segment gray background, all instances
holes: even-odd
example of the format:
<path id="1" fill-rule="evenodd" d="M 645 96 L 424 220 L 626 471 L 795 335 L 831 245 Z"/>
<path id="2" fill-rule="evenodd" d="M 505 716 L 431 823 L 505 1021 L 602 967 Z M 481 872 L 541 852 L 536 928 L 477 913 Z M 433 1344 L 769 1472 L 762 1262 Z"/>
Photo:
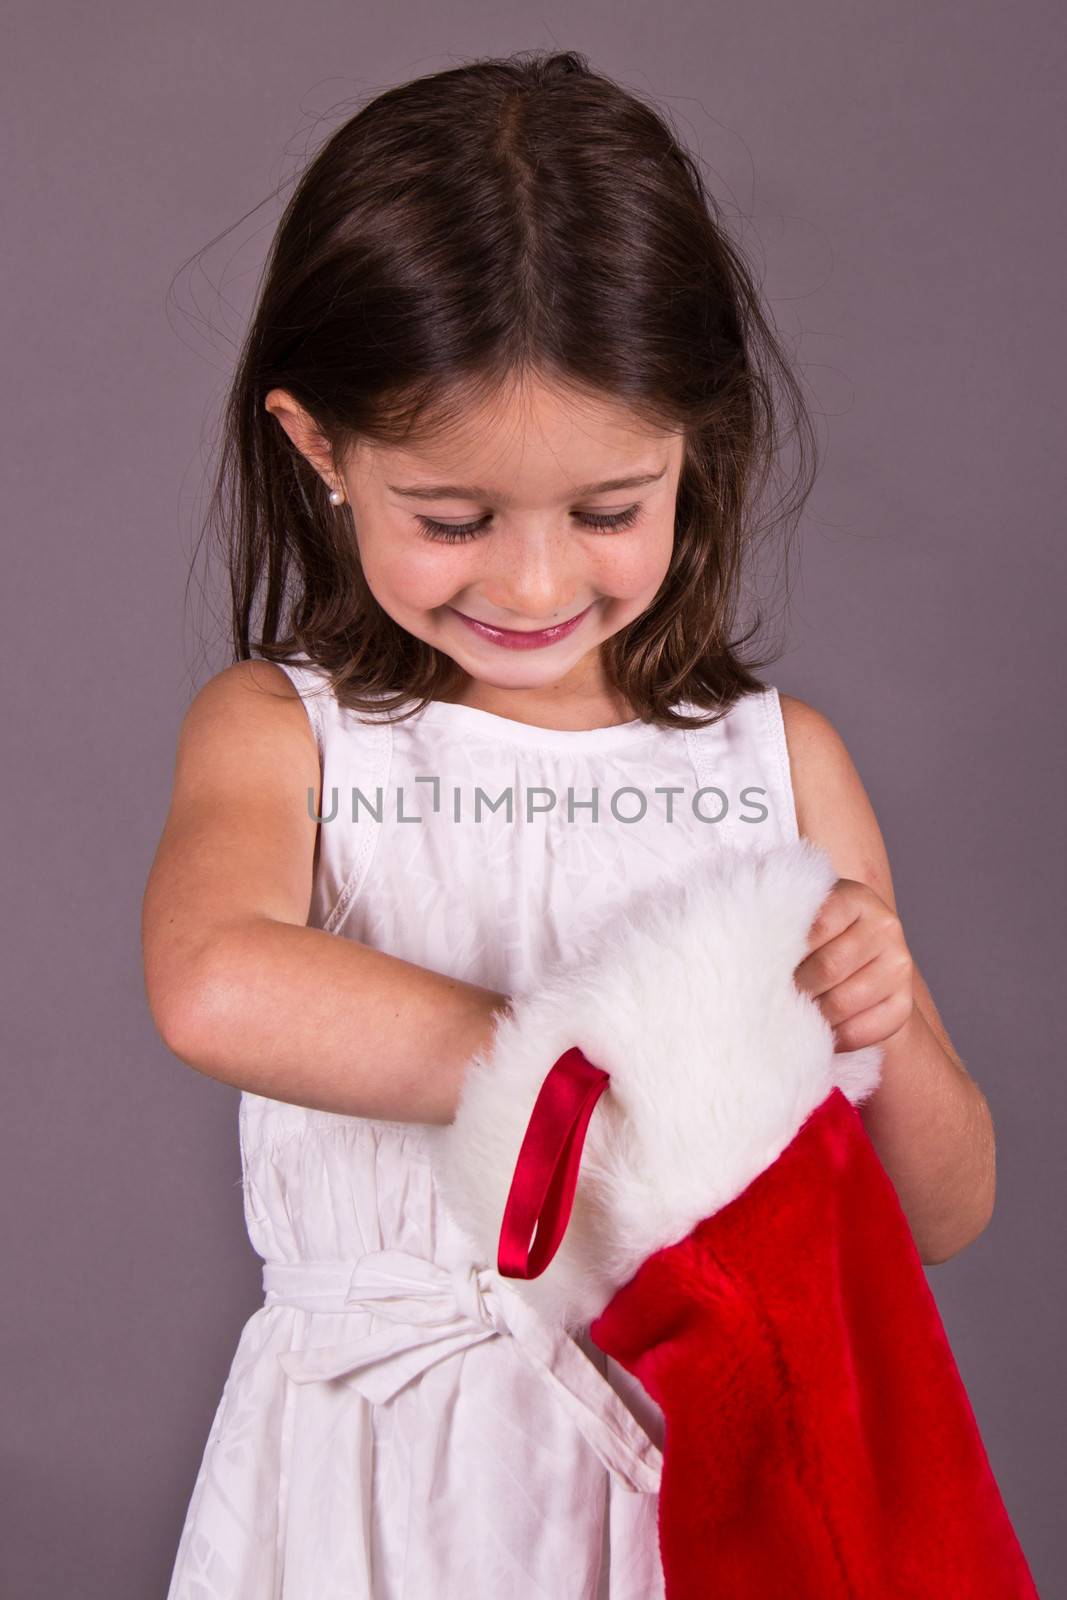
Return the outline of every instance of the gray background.
<path id="1" fill-rule="evenodd" d="M 158 1041 L 144 1000 L 139 941 L 140 897 L 165 814 L 179 717 L 194 692 L 226 659 L 217 569 L 184 589 L 203 508 L 214 423 L 257 271 L 281 207 L 269 195 L 358 103 L 393 83 L 479 55 L 568 46 L 670 111 L 762 265 L 765 291 L 818 410 L 825 465 L 804 518 L 787 653 L 763 676 L 823 709 L 847 740 L 884 827 L 906 932 L 964 1061 L 990 1097 L 998 1133 L 998 1208 L 984 1237 L 929 1275 L 1001 1487 L 1044 1597 L 1063 1592 L 1063 1038 L 1062 711 L 1064 350 L 1063 19 L 1051 4 L 697 3 L 531 7 L 230 3 L 221 5 L 8 8 L 5 38 L 4 462 L 8 855 L 2 1195 L 0 1593 L 13 1597 L 143 1600 L 164 1594 L 191 1487 L 240 1327 L 260 1301 L 259 1264 L 243 1232 L 235 1092 L 185 1067 Z"/>

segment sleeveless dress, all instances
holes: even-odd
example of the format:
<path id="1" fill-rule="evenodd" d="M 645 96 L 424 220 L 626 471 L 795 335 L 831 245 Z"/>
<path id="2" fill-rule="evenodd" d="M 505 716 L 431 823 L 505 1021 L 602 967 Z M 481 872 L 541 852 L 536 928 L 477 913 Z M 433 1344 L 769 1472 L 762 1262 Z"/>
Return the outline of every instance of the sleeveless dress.
<path id="1" fill-rule="evenodd" d="M 554 1370 L 506 1325 L 488 1263 L 475 1261 L 436 1191 L 419 1124 L 334 1114 L 242 1092 L 238 1114 L 245 1222 L 263 1266 L 264 1303 L 244 1325 L 202 1457 L 177 1549 L 167 1600 L 654 1600 L 664 1595 L 658 1544 L 658 1494 L 642 1483 L 642 1444 L 663 1446 L 662 1414 L 633 1378 L 582 1335 L 567 1341 Z M 728 846 L 761 849 L 798 837 L 779 695 L 772 685 L 739 700 L 717 725 L 698 731 L 655 728 L 638 721 L 586 731 L 548 731 L 471 707 L 435 701 L 402 726 L 339 706 L 326 677 L 305 656 L 286 666 L 317 736 L 323 783 L 309 925 L 506 994 L 533 988 L 544 965 L 646 883 L 683 874 L 695 854 Z"/>

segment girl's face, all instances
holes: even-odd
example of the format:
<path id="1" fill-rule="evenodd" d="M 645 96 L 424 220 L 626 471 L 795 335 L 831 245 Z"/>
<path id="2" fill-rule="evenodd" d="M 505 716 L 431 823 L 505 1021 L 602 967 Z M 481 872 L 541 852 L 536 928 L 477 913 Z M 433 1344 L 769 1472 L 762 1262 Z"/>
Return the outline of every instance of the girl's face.
<path id="1" fill-rule="evenodd" d="M 346 463 L 342 483 L 323 473 L 350 503 L 364 576 L 379 605 L 401 626 L 457 661 L 468 678 L 454 699 L 508 716 L 521 709 L 532 715 L 563 700 L 582 704 L 587 712 L 608 704 L 598 647 L 649 608 L 667 572 L 673 549 L 676 494 L 683 461 L 684 435 L 652 433 L 625 408 L 605 399 L 579 399 L 532 381 L 471 414 L 444 440 L 414 451 L 360 442 Z M 541 641 L 538 633 L 577 618 L 575 626 Z M 274 391 L 267 401 L 285 426 L 287 421 Z"/>

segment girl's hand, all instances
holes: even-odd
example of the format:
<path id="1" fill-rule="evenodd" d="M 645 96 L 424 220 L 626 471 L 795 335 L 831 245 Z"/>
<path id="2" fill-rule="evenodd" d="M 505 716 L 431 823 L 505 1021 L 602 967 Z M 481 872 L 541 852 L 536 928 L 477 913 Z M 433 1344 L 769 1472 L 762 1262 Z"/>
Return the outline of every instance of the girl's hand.
<path id="1" fill-rule="evenodd" d="M 809 930 L 809 953 L 797 966 L 793 975 L 798 987 L 812 996 L 834 1033 L 836 1051 L 848 1051 L 887 1040 L 909 1021 L 915 1007 L 914 966 L 898 915 L 872 888 L 862 882 L 840 877 Z"/>

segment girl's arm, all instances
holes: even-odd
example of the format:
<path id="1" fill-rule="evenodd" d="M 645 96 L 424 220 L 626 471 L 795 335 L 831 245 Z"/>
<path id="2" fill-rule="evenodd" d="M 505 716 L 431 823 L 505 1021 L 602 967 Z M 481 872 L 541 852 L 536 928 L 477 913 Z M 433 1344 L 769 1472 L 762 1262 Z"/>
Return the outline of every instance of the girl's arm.
<path id="1" fill-rule="evenodd" d="M 781 700 L 800 833 L 826 848 L 837 871 L 844 914 L 829 918 L 827 932 L 845 930 L 837 948 L 846 958 L 839 973 L 831 973 L 833 956 L 817 952 L 798 968 L 833 1023 L 848 1015 L 835 1031 L 840 1049 L 852 1049 L 880 1038 L 885 1050 L 880 1087 L 859 1110 L 866 1128 L 894 1184 L 924 1264 L 943 1263 L 979 1236 L 992 1216 L 995 1193 L 995 1137 L 989 1105 L 953 1047 L 923 977 L 908 954 L 898 918 L 886 849 L 873 808 L 843 740 L 828 719 L 804 702 L 783 694 Z M 883 956 L 864 965 L 847 959 L 849 929 L 858 930 L 861 924 L 876 931 L 863 949 L 863 957 Z M 841 982 L 832 1000 L 828 988 Z"/>
<path id="2" fill-rule="evenodd" d="M 185 713 L 179 737 L 172 801 L 144 894 L 142 932 L 146 994 L 154 1022 L 171 1052 L 207 1075 L 253 1093 L 327 1111 L 398 1121 L 451 1122 L 465 1067 L 474 1054 L 491 1044 L 496 1013 L 507 1006 L 508 996 L 440 974 L 304 924 L 309 910 L 317 822 L 308 814 L 307 789 L 313 787 L 320 812 L 318 751 L 312 729 L 292 682 L 279 667 L 246 660 L 223 670 L 204 686 Z"/>

